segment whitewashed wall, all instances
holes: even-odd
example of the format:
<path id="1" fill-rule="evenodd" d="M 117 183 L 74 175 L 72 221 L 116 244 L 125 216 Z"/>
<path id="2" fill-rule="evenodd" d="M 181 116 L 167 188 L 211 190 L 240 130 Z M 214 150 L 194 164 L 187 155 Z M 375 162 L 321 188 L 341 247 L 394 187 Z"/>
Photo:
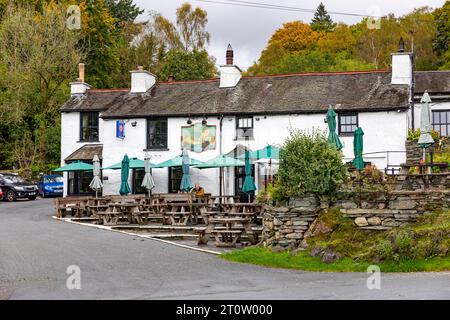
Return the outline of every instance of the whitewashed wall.
<path id="1" fill-rule="evenodd" d="M 61 166 L 65 165 L 64 159 L 78 149 L 87 144 L 97 144 L 102 143 L 103 139 L 103 122 L 100 118 L 99 123 L 99 142 L 80 142 L 80 112 L 70 112 L 72 113 L 63 112 L 61 115 Z M 63 174 L 65 180 L 64 187 L 64 196 L 68 195 L 67 194 L 67 173 Z"/>
<path id="2" fill-rule="evenodd" d="M 264 147 L 268 144 L 281 144 L 289 134 L 289 128 L 308 130 L 315 128 L 327 130 L 327 125 L 324 121 L 325 114 L 308 115 L 254 116 L 254 140 L 244 141 L 235 141 L 235 117 L 227 117 L 223 118 L 222 147 L 223 153 L 228 153 L 238 144 L 242 144 L 254 150 Z M 365 132 L 364 141 L 364 153 L 388 151 L 404 151 L 408 127 L 408 121 L 407 112 L 387 112 L 359 113 L 359 124 Z M 116 120 L 101 120 L 103 133 L 103 163 L 105 167 L 121 161 L 124 155 L 143 159 L 146 146 L 146 119 L 134 119 L 126 122 L 124 139 L 119 139 L 115 137 Z M 168 151 L 149 151 L 153 163 L 158 163 L 173 158 L 181 153 L 181 127 L 186 125 L 188 118 L 169 118 L 168 123 Z M 193 182 L 198 182 L 205 187 L 206 191 L 215 194 L 219 194 L 219 169 L 190 169 Z M 216 149 L 200 153 L 189 152 L 191 157 L 201 161 L 206 161 L 218 155 L 220 141 L 219 118 L 211 117 L 207 119 L 209 125 L 217 125 L 217 132 Z M 102 174 L 108 178 L 104 183 L 104 195 L 117 194 L 120 183 L 120 171 L 106 170 Z M 168 168 L 153 169 L 156 186 L 153 192 L 162 193 L 168 192 Z M 344 162 L 353 159 L 353 136 L 340 137 L 344 144 Z M 225 194 L 234 194 L 234 169 L 225 169 Z M 386 152 L 364 157 L 366 161 L 371 161 L 381 169 L 385 168 L 387 163 Z M 390 155 L 390 165 L 404 163 L 405 157 L 404 152 Z M 202 118 L 192 119 L 194 123 L 201 122 Z M 135 127 L 130 126 L 132 121 L 138 122 Z"/>

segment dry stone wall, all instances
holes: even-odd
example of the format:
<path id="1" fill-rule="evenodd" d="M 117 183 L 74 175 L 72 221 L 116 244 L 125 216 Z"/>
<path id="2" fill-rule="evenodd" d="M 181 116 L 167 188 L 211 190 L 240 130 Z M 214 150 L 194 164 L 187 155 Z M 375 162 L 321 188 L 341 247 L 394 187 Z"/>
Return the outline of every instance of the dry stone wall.
<path id="1" fill-rule="evenodd" d="M 355 202 L 353 198 L 342 200 L 331 205 L 342 207 L 341 212 L 348 217 L 354 219 L 355 224 L 364 230 L 374 230 L 383 231 L 414 222 L 422 215 L 441 209 L 446 210 L 450 208 L 450 190 L 416 190 L 414 191 L 392 191 L 383 195 L 378 195 L 371 201 Z M 320 210 L 327 206 L 321 203 L 316 195 L 308 195 L 303 198 L 293 199 L 285 206 L 267 206 L 263 218 L 263 244 L 274 247 L 291 248 L 297 247 L 303 239 L 305 234 L 317 217 Z"/>

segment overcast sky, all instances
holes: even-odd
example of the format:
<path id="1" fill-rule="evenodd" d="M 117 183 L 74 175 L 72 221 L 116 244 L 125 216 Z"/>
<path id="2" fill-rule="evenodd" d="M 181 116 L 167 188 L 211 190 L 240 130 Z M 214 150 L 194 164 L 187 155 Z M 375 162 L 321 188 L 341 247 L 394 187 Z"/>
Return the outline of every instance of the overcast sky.
<path id="1" fill-rule="evenodd" d="M 211 34 L 211 42 L 208 48 L 209 53 L 216 57 L 218 65 L 225 63 L 225 53 L 228 42 L 234 47 L 235 63 L 245 70 L 258 59 L 261 52 L 265 47 L 268 40 L 275 30 L 281 27 L 283 23 L 296 20 L 310 22 L 313 13 L 285 11 L 271 9 L 253 8 L 219 4 L 207 3 L 195 0 L 190 0 L 191 5 L 200 7 L 207 11 L 209 20 L 207 29 Z M 442 6 L 446 0 L 322 0 L 328 11 L 362 14 L 378 15 L 382 16 L 393 12 L 397 17 L 406 14 L 418 7 L 427 6 L 434 8 Z M 141 8 L 146 10 L 145 16 L 151 9 L 159 12 L 173 21 L 175 20 L 175 10 L 187 0 L 134 0 Z M 245 0 L 251 2 L 266 3 L 308 9 L 315 9 L 321 1 L 317 0 Z M 350 24 L 360 21 L 362 17 L 357 17 L 332 14 L 333 20 Z M 213 0 L 221 2 L 231 2 L 228 0 Z"/>

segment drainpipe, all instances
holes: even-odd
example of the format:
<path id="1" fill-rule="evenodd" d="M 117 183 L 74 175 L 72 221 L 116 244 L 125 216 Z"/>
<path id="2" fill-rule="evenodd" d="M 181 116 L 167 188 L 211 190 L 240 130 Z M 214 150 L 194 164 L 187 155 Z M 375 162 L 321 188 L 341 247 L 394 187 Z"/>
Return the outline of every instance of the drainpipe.
<path id="1" fill-rule="evenodd" d="M 220 116 L 219 129 L 220 140 L 219 147 L 219 154 L 222 155 L 222 140 L 223 136 L 222 132 L 223 128 L 223 122 L 224 116 L 222 115 Z M 219 191 L 219 195 L 222 196 L 223 194 L 223 178 L 224 174 L 222 166 L 220 169 L 219 167 L 219 178 L 220 182 Z"/>
<path id="2" fill-rule="evenodd" d="M 412 67 L 411 90 L 410 94 L 411 96 L 410 104 L 412 120 L 411 126 L 412 130 L 415 130 L 415 104 L 414 100 L 415 96 L 415 56 L 414 52 L 412 52 L 411 59 Z"/>

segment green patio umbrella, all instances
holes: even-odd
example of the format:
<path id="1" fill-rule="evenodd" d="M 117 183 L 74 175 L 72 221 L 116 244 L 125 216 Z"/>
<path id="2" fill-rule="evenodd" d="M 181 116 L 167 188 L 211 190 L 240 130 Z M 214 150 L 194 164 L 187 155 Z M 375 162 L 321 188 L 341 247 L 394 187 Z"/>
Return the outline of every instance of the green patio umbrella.
<path id="1" fill-rule="evenodd" d="M 420 131 L 421 129 L 421 134 L 418 141 L 418 145 L 423 149 L 423 160 L 425 160 L 425 149 L 435 143 L 431 135 L 432 129 L 431 120 L 431 112 L 430 103 L 432 102 L 428 92 L 425 92 L 421 100 L 421 124 Z"/>
<path id="2" fill-rule="evenodd" d="M 141 186 L 146 188 L 149 194 L 150 197 L 151 195 L 151 191 L 155 186 L 154 180 L 151 174 L 151 170 L 150 155 L 147 153 L 145 153 L 144 163 L 145 175 L 142 183 Z"/>
<path id="3" fill-rule="evenodd" d="M 252 175 L 252 165 L 250 159 L 250 155 L 249 151 L 245 151 L 245 178 L 243 184 L 242 191 L 245 193 L 249 194 L 249 199 L 250 197 L 250 193 L 256 190 L 256 186 Z"/>
<path id="4" fill-rule="evenodd" d="M 362 156 L 363 152 L 363 137 L 364 133 L 362 129 L 362 128 L 359 127 L 355 130 L 354 135 L 354 142 L 353 140 L 354 153 L 355 157 L 352 163 L 358 170 L 363 170 L 365 166 L 364 161 Z"/>
<path id="5" fill-rule="evenodd" d="M 125 155 L 122 161 L 121 174 L 121 184 L 119 193 L 123 196 L 127 195 L 132 192 L 131 191 L 128 181 L 130 165 L 130 161 L 127 155 Z"/>
<path id="6" fill-rule="evenodd" d="M 96 197 L 96 199 L 98 195 L 98 191 L 102 190 L 103 184 L 100 178 L 101 171 L 100 170 L 100 161 L 97 155 L 95 155 L 93 159 L 93 179 L 89 185 L 91 189 L 95 191 Z"/>
<path id="7" fill-rule="evenodd" d="M 344 147 L 338 136 L 336 132 L 336 126 L 337 128 L 336 121 L 336 114 L 331 105 L 330 104 L 326 117 L 329 131 L 328 138 L 328 142 L 338 150 L 340 150 Z"/>
<path id="8" fill-rule="evenodd" d="M 220 168 L 219 183 L 219 192 L 220 196 L 222 196 L 223 184 L 223 168 L 228 167 L 244 166 L 246 164 L 242 161 L 225 155 L 220 155 L 210 160 L 198 165 L 197 165 L 193 167 L 201 169 L 216 168 Z"/>
<path id="9" fill-rule="evenodd" d="M 190 167 L 190 163 L 189 156 L 187 150 L 184 149 L 182 153 L 182 170 L 183 174 L 180 186 L 180 190 L 185 192 L 189 192 L 194 186 L 191 180 L 191 178 L 189 174 Z"/>
<path id="10" fill-rule="evenodd" d="M 93 171 L 93 165 L 80 161 L 76 161 L 59 168 L 52 171 L 57 172 L 66 172 L 85 171 Z"/>
<path id="11" fill-rule="evenodd" d="M 181 154 L 180 156 L 178 156 L 160 163 L 152 166 L 154 167 L 152 168 L 159 168 L 174 167 L 178 167 L 182 166 L 183 162 L 183 158 Z M 189 164 L 190 166 L 194 166 L 202 164 L 203 162 L 200 161 L 195 159 L 189 158 Z"/>
<path id="12" fill-rule="evenodd" d="M 242 160 L 236 159 L 233 158 L 225 155 L 219 155 L 219 156 L 200 164 L 193 166 L 196 168 L 202 169 L 213 168 L 233 167 L 238 166 L 244 166 L 245 164 Z"/>
<path id="13" fill-rule="evenodd" d="M 267 145 L 267 146 L 261 149 L 254 151 L 249 152 L 249 158 L 252 159 L 258 159 L 256 160 L 265 159 L 274 159 L 278 160 L 280 157 L 280 148 L 272 145 Z M 238 155 L 238 159 L 245 159 L 246 155 L 246 153 L 243 154 L 239 156 Z"/>
<path id="14" fill-rule="evenodd" d="M 129 159 L 129 168 L 132 169 L 145 169 L 145 163 L 144 161 L 134 157 Z M 113 165 L 103 168 L 101 169 L 112 170 L 121 170 L 122 166 L 122 162 L 120 162 Z M 152 168 L 155 165 L 151 164 L 150 164 Z"/>

